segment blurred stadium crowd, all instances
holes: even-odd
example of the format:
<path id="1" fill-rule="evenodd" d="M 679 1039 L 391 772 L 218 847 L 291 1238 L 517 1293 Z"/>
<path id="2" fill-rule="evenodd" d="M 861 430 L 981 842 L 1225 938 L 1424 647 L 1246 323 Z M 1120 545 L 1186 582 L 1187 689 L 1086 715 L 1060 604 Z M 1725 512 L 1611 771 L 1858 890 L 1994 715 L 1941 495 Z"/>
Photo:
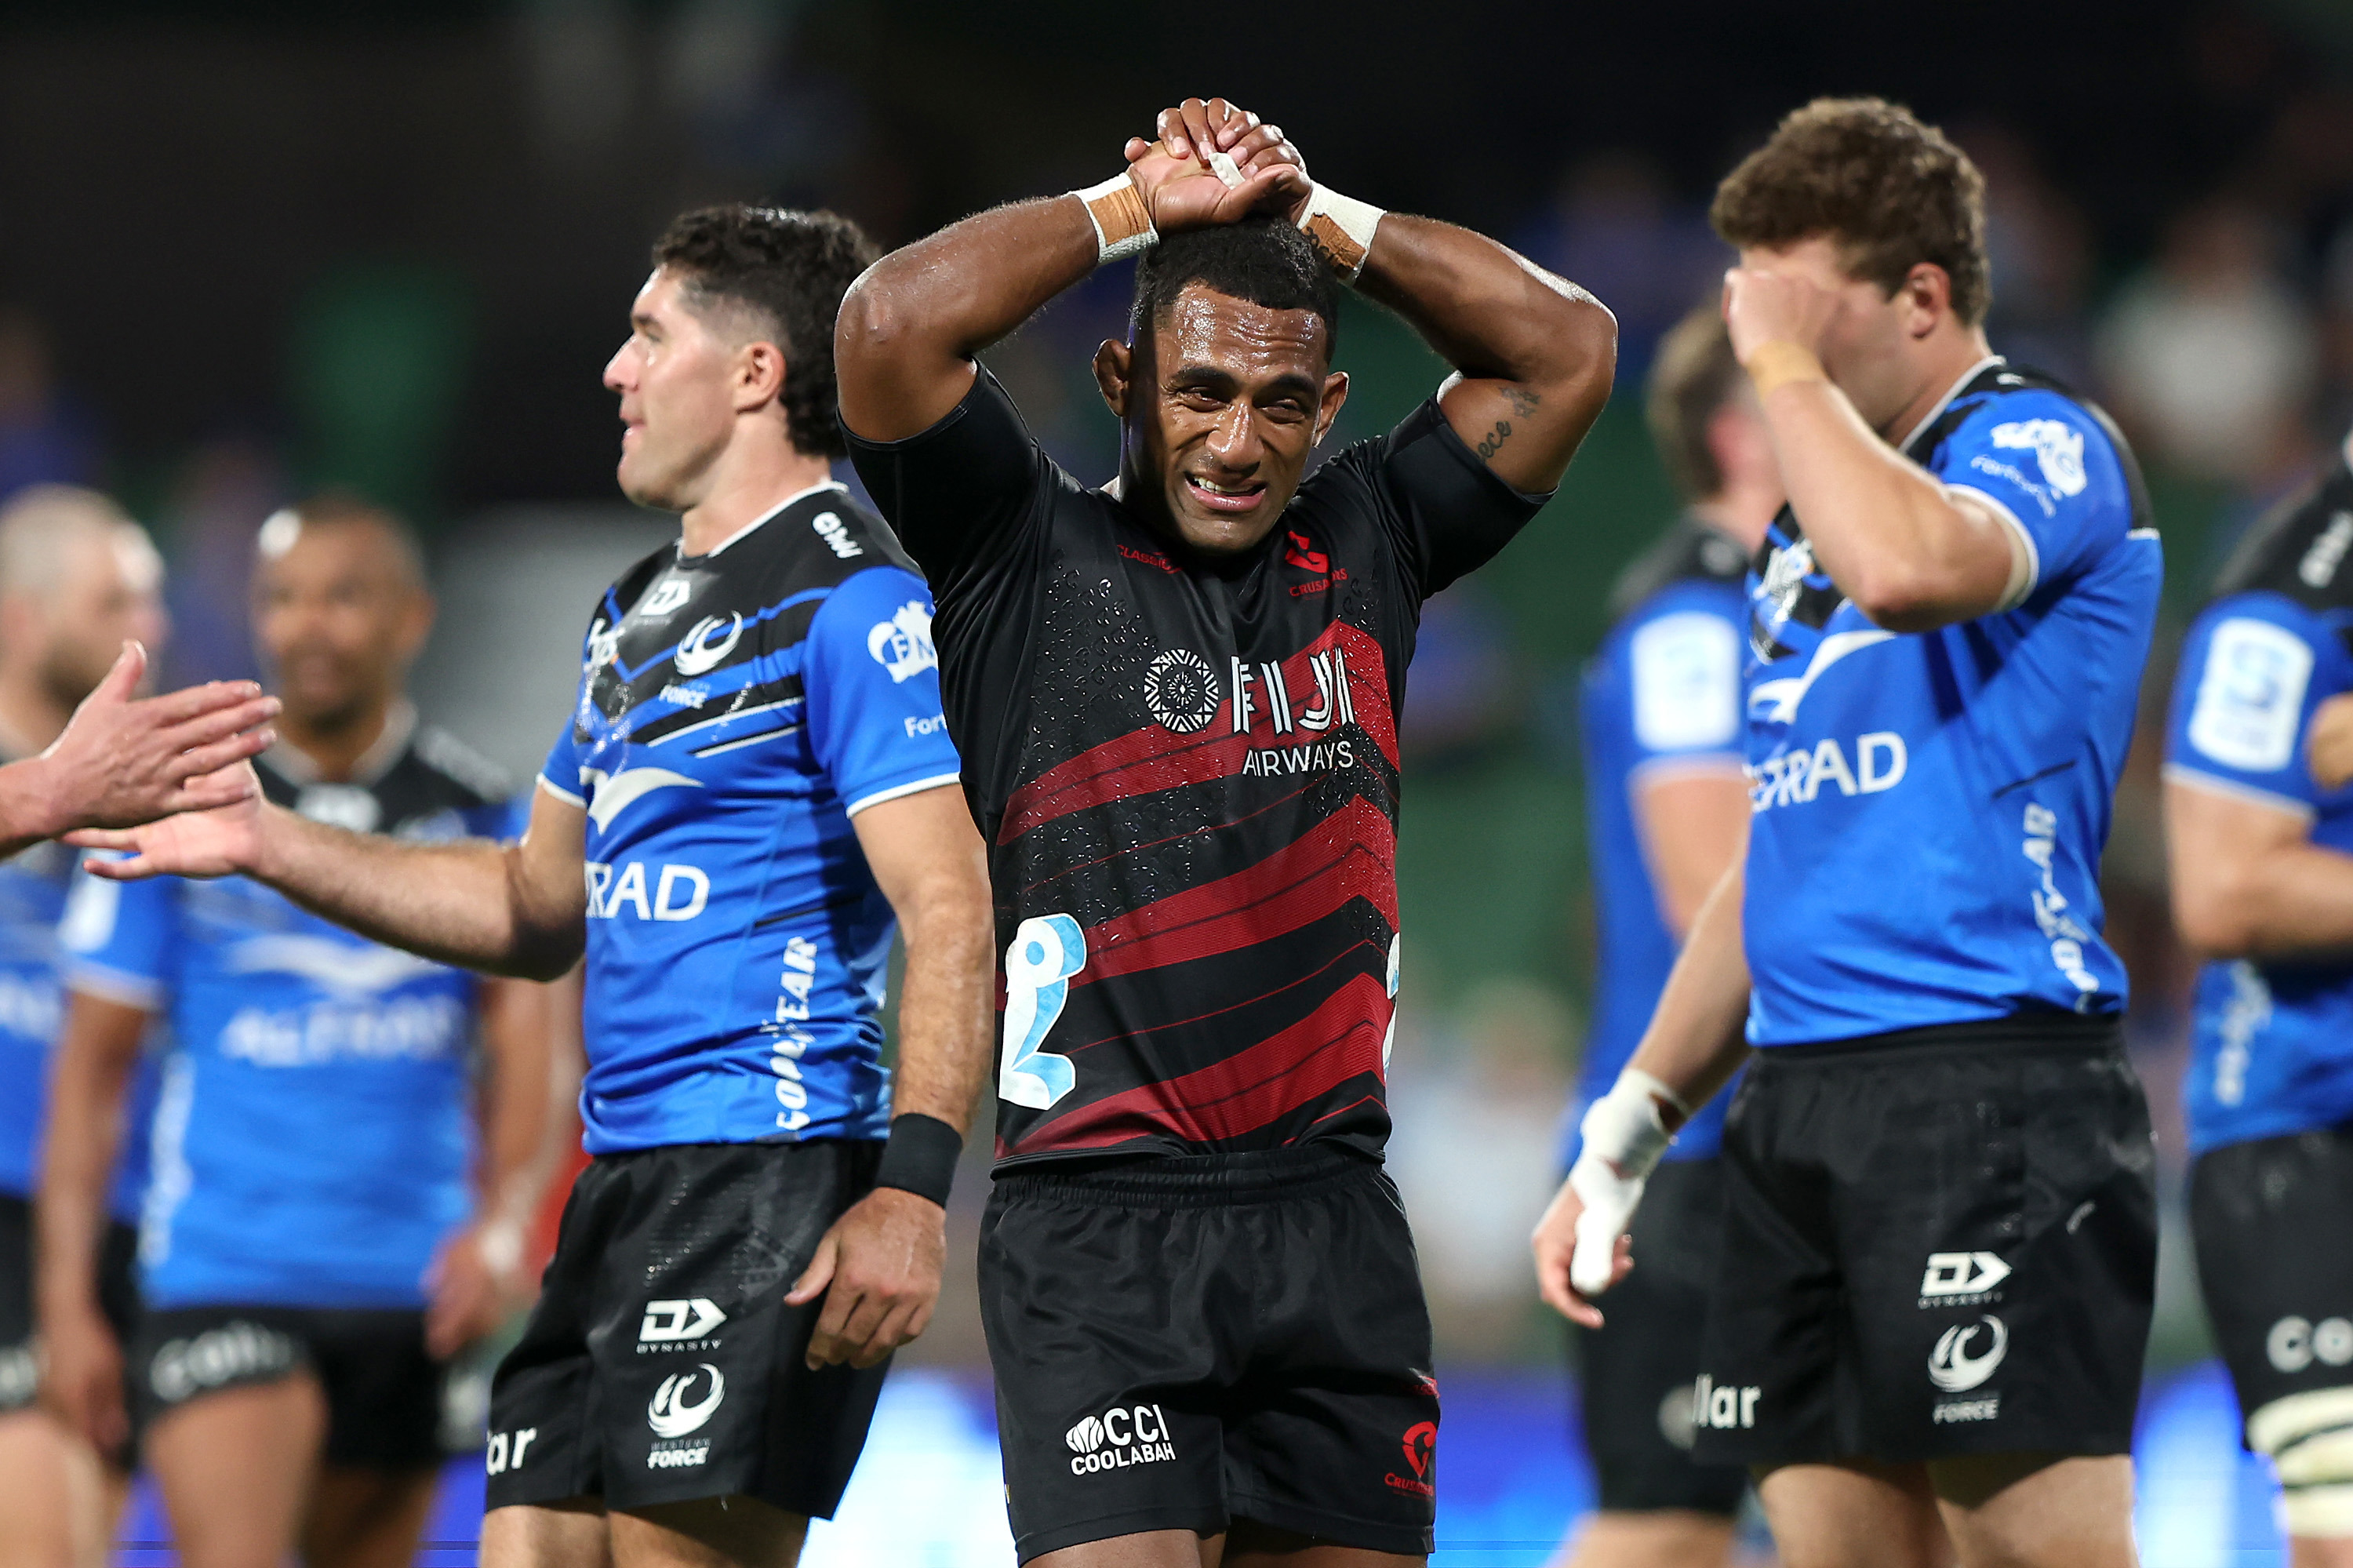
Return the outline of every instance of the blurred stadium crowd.
<path id="1" fill-rule="evenodd" d="M 256 525 L 319 482 L 351 484 L 410 512 L 437 549 L 449 643 L 492 647 L 485 611 L 535 618 L 530 641 L 561 647 L 586 604 L 551 592 L 501 544 L 576 517 L 584 588 L 632 552 L 610 496 L 610 403 L 595 380 L 660 215 L 721 195 L 836 204 L 892 244 L 987 198 L 1060 188 L 1102 154 L 1057 144 L 1050 85 L 1028 80 L 995 123 L 965 122 L 944 176 L 934 140 L 974 93 L 942 79 L 987 28 L 942 6 L 697 3 L 657 9 L 543 1 L 508 12 L 428 6 L 388 41 L 155 8 L 66 26 L 0 16 L 0 207 L 47 217 L 0 237 L 0 496 L 50 480 L 107 488 L 150 524 L 171 566 L 169 683 L 255 673 L 244 602 Z M 1573 712 L 1577 662 L 1599 638 L 1609 582 L 1674 505 L 1639 418 L 1642 376 L 1658 335 L 1715 285 L 1728 257 L 1703 216 L 1716 168 L 1690 149 L 1580 132 L 1549 180 L 1471 179 L 1449 213 L 1449 187 L 1408 159 L 1393 195 L 1329 111 L 1293 133 L 1373 196 L 1476 219 L 1612 305 L 1622 327 L 1619 395 L 1551 508 L 1501 563 L 1431 604 L 1410 684 L 1402 879 L 1414 958 L 1396 1055 L 1394 1165 L 1414 1211 L 1447 1361 L 1548 1357 L 1556 1341 L 1528 1290 L 1525 1235 L 1552 1183 L 1592 959 Z M 1978 109 L 1967 78 L 1919 91 L 1989 181 L 1996 349 L 2093 390 L 2127 429 L 2147 467 L 2167 545 L 2169 633 L 2175 640 L 2232 543 L 2353 424 L 2353 23 L 2285 2 L 2269 6 L 2054 6 L 2135 34 L 2116 58 L 2152 71 L 2148 157 L 2106 182 L 2067 140 L 2065 113 Z M 2168 921 L 2156 773 L 2171 653 L 2159 647 L 2106 868 L 2112 935 L 2134 969 L 2133 1036 L 2176 1187 L 2183 1151 L 2174 1098 L 2192 971 Z M 991 358 L 1055 455 L 1079 474 L 1108 471 L 1115 432 L 1083 374 L 1092 343 L 1123 328 L 1127 280 L 1109 269 Z M 1383 429 L 1430 390 L 1438 366 L 1401 325 L 1353 299 L 1340 363 L 1356 377 L 1344 437 Z M 484 749 L 527 770 L 555 710 L 500 714 L 448 688 L 420 694 Z M 2200 1353 L 2202 1330 L 2185 1261 L 2168 1250 L 2154 1357 L 2177 1363 Z M 1727 151 L 1816 82 L 1715 112 L 1711 144 Z M 917 1359 L 977 1361 L 977 1325 L 966 1307 L 944 1311 Z M 1071 112 L 1156 101 L 1151 89 L 1094 83 Z M 2072 90 L 2049 60 L 2026 65 L 2037 92 Z M 100 214 L 104 246 L 63 243 Z M 1820 83 L 1906 95 L 1905 80 Z"/>

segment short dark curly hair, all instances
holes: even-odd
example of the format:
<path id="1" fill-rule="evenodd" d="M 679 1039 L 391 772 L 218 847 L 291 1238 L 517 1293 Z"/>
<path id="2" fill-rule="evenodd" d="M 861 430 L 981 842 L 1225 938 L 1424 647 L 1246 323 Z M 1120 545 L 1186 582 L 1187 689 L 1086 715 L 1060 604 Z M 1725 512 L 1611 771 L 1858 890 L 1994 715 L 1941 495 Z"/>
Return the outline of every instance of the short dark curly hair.
<path id="1" fill-rule="evenodd" d="M 1184 288 L 1196 281 L 1217 292 L 1274 310 L 1306 310 L 1324 323 L 1327 355 L 1336 353 L 1341 291 L 1337 277 L 1301 230 L 1278 217 L 1261 214 L 1233 223 L 1176 232 L 1145 252 L 1136 264 L 1130 323 L 1131 342 L 1137 341 L 1145 330 L 1165 319 Z"/>
<path id="2" fill-rule="evenodd" d="M 804 454 L 840 460 L 849 451 L 838 418 L 838 385 L 833 355 L 835 322 L 849 285 L 875 260 L 880 251 L 854 222 L 829 211 L 801 211 L 731 204 L 690 211 L 675 218 L 652 248 L 652 263 L 686 280 L 685 302 L 701 315 L 718 304 L 749 312 L 786 355 L 786 374 L 781 398 L 791 444 Z"/>
<path id="3" fill-rule="evenodd" d="M 1991 302 L 1982 175 L 1964 152 L 1906 108 L 1877 98 L 1821 98 L 1788 115 L 1764 146 L 1748 155 L 1719 185 L 1709 216 L 1718 234 L 1735 247 L 1784 248 L 1825 234 L 1838 242 L 1847 270 L 1893 294 L 1915 265 L 1928 261 L 1947 271 L 1956 316 L 1971 326 L 1982 322 Z"/>

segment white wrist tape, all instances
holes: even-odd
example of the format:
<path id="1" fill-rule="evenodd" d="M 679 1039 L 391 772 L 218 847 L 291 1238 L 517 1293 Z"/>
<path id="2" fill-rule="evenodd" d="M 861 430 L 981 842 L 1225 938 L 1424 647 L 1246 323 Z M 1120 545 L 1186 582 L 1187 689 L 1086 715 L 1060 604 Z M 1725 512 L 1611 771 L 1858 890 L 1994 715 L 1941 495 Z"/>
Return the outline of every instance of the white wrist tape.
<path id="1" fill-rule="evenodd" d="M 1665 1125 L 1661 1105 L 1670 1105 L 1688 1117 L 1689 1110 L 1663 1082 L 1629 1066 L 1608 1093 L 1589 1107 L 1581 1123 L 1583 1147 L 1568 1180 L 1582 1202 L 1571 1266 L 1571 1284 L 1587 1298 L 1598 1296 L 1611 1284 L 1617 1240 L 1627 1229 L 1642 1195 L 1647 1178 L 1672 1139 Z"/>
<path id="2" fill-rule="evenodd" d="M 493 1275 L 503 1277 L 515 1271 L 522 1263 L 526 1239 L 522 1225 L 511 1219 L 501 1219 L 484 1224 L 476 1233 L 476 1245 L 482 1263 Z"/>
<path id="3" fill-rule="evenodd" d="M 1128 174 L 1123 173 L 1096 185 L 1070 193 L 1081 199 L 1096 230 L 1098 240 L 1098 265 L 1137 254 L 1157 242 L 1158 237 L 1140 192 Z"/>
<path id="4" fill-rule="evenodd" d="M 1385 209 L 1343 196 L 1320 184 L 1314 185 L 1298 225 L 1317 246 L 1345 281 L 1353 283 L 1360 274 Z"/>

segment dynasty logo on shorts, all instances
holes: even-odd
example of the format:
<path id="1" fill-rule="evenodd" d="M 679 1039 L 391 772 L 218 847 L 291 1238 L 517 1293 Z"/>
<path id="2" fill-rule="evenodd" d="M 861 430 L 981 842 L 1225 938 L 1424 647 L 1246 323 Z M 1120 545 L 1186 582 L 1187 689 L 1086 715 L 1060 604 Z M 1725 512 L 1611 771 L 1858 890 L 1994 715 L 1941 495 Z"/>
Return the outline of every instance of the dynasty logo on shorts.
<path id="1" fill-rule="evenodd" d="M 2000 1300 L 2001 1295 L 1996 1288 L 2013 1270 L 1992 1252 L 1941 1252 L 1929 1255 L 1919 1291 L 1919 1308 L 1979 1306 Z"/>
<path id="2" fill-rule="evenodd" d="M 1438 1432 L 1436 1423 L 1425 1421 L 1408 1427 L 1401 1439 L 1402 1453 L 1412 1473 L 1409 1477 L 1392 1472 L 1384 1477 L 1385 1484 L 1393 1489 L 1426 1499 L 1434 1499 L 1434 1484 L 1430 1474 Z"/>
<path id="3" fill-rule="evenodd" d="M 637 1349 L 638 1352 L 705 1350 L 716 1347 L 721 1342 L 710 1335 L 727 1319 L 727 1314 L 708 1298 L 697 1298 L 649 1301 L 645 1308 Z"/>
<path id="4" fill-rule="evenodd" d="M 1176 1454 L 1158 1404 L 1113 1407 L 1098 1416 L 1089 1415 L 1066 1432 L 1065 1444 L 1075 1454 L 1070 1467 L 1075 1476 L 1173 1459 Z"/>
<path id="5" fill-rule="evenodd" d="M 724 1397 L 725 1380 L 719 1369 L 706 1361 L 693 1370 L 667 1376 L 659 1386 L 648 1407 L 648 1424 L 658 1440 L 650 1446 L 647 1463 L 650 1468 L 697 1467 L 708 1459 L 709 1441 L 681 1442 L 710 1422 Z M 698 1397 L 697 1383 L 707 1373 L 709 1389 Z"/>
<path id="6" fill-rule="evenodd" d="M 1990 1379 L 2006 1356 L 2010 1334 L 2000 1318 L 1984 1313 L 1976 1322 L 1954 1325 L 1943 1331 L 1928 1359 L 1928 1376 L 1937 1389 L 1947 1393 L 1961 1393 L 1975 1390 Z M 1931 1416 L 1936 1425 L 1998 1419 L 2000 1395 L 1996 1393 L 1966 1400 L 1938 1400 Z"/>

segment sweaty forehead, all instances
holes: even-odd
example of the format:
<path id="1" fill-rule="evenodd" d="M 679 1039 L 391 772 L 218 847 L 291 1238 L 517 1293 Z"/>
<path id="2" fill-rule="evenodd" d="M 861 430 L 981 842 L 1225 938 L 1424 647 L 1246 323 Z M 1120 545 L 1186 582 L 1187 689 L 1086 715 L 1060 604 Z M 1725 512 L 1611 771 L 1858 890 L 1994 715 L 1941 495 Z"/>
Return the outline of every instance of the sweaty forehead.
<path id="1" fill-rule="evenodd" d="M 1243 380 L 1292 372 L 1303 372 L 1320 378 L 1329 363 L 1327 325 L 1314 312 L 1303 309 L 1275 309 L 1226 295 L 1195 283 L 1182 290 L 1157 323 L 1155 344 L 1163 376 L 1188 367 L 1208 367 L 1226 371 Z"/>

